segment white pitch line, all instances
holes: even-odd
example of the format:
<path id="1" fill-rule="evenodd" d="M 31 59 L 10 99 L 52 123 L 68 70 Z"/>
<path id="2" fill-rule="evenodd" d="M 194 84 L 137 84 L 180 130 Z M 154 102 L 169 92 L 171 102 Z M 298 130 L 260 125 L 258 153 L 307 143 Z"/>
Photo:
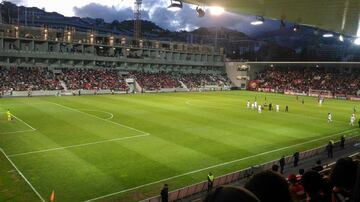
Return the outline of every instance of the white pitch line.
<path id="1" fill-rule="evenodd" d="M 109 142 L 112 142 L 124 140 L 148 136 L 151 134 L 145 134 L 141 135 L 125 137 L 111 139 L 99 141 L 86 143 L 82 144 L 73 145 L 61 147 L 59 147 L 48 149 L 34 151 L 21 153 L 7 155 L 10 157 L 22 156 L 26 155 L 33 154 L 41 153 L 54 151 L 67 149 L 70 148 L 74 148 L 81 147 L 98 144 Z"/>
<path id="2" fill-rule="evenodd" d="M 32 130 L 22 130 L 10 132 L 4 132 L 0 133 L 1 134 L 10 134 L 21 133 L 30 132 L 34 132 L 34 130 L 30 129 Z"/>
<path id="3" fill-rule="evenodd" d="M 300 143 L 280 148 L 261 153 L 250 156 L 245 157 L 238 159 L 222 163 L 207 167 L 196 170 L 181 174 L 170 177 L 156 181 L 145 184 L 135 187 L 120 191 L 112 193 L 102 196 L 87 200 L 84 202 L 89 202 L 94 201 L 112 196 L 119 194 L 124 193 L 152 185 L 162 182 L 174 179 L 192 174 L 219 167 L 235 163 L 252 158 L 257 157 L 276 152 L 283 150 L 289 149 L 290 148 L 299 146 L 324 139 L 342 134 L 348 132 L 356 130 L 359 130 L 356 128 L 352 129 L 350 129 L 345 131 L 330 135 L 315 139 Z"/>
<path id="4" fill-rule="evenodd" d="M 16 118 L 16 119 L 20 121 L 26 125 L 34 131 L 37 129 L 34 128 L 30 125 L 21 119 L 16 116 L 12 114 L 10 115 Z"/>
<path id="5" fill-rule="evenodd" d="M 31 126 L 21 119 L 16 116 L 12 114 L 10 115 L 12 116 L 18 120 L 23 123 L 30 128 L 32 129 L 30 130 L 23 130 L 8 132 L 1 132 L 0 134 L 13 134 L 17 133 L 32 132 L 37 130 Z M 1 111 L 0 113 L 2 113 Z"/>
<path id="6" fill-rule="evenodd" d="M 96 116 L 79 110 L 74 108 L 68 107 L 67 106 L 52 102 L 47 102 L 55 105 L 56 105 L 69 110 L 74 111 L 81 113 L 82 113 L 91 117 L 111 123 L 117 125 L 131 130 L 136 131 L 143 134 L 151 134 L 146 132 L 145 132 L 129 126 L 112 121 L 108 119 L 104 119 Z"/>
<path id="7" fill-rule="evenodd" d="M 9 157 L 4 151 L 1 147 L 0 150 L 6 158 L 16 170 L 19 174 L 25 181 L 30 187 L 39 198 L 42 202 L 46 202 L 45 201 L 44 199 L 29 181 L 16 166 Z"/>

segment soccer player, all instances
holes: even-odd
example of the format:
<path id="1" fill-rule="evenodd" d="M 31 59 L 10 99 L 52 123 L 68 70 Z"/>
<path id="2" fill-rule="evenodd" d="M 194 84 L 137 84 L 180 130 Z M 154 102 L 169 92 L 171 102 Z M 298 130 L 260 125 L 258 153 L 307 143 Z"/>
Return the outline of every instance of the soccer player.
<path id="1" fill-rule="evenodd" d="M 12 116 L 10 110 L 8 109 L 6 113 L 7 120 L 10 121 L 12 120 Z"/>
<path id="2" fill-rule="evenodd" d="M 262 106 L 260 104 L 258 107 L 258 113 L 262 113 Z"/>
<path id="3" fill-rule="evenodd" d="M 248 99 L 247 103 L 247 107 L 249 110 L 250 106 L 250 101 Z"/>
<path id="4" fill-rule="evenodd" d="M 254 103 L 253 102 L 251 105 L 251 107 L 254 111 L 255 107 Z"/>
<path id="5" fill-rule="evenodd" d="M 279 109 L 279 104 L 276 104 L 276 112 L 280 112 L 279 111 L 280 107 Z"/>
<path id="6" fill-rule="evenodd" d="M 354 126 L 355 120 L 355 116 L 353 113 L 350 119 L 350 125 L 353 126 Z"/>
<path id="7" fill-rule="evenodd" d="M 328 123 L 332 122 L 332 114 L 330 113 L 328 113 L 328 121 L 327 119 Z"/>
<path id="8" fill-rule="evenodd" d="M 257 108 L 258 107 L 257 102 L 256 100 L 254 103 L 254 107 Z"/>
<path id="9" fill-rule="evenodd" d="M 288 105 L 286 105 L 285 112 L 289 112 L 289 108 Z"/>

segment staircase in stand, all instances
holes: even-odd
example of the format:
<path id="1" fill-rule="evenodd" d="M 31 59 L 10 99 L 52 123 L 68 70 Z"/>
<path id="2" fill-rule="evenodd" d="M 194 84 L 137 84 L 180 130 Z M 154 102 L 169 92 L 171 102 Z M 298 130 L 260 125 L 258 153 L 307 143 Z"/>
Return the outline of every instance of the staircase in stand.
<path id="1" fill-rule="evenodd" d="M 179 80 L 180 83 L 182 87 L 183 88 L 187 91 L 190 91 L 186 85 L 181 81 Z"/>
<path id="2" fill-rule="evenodd" d="M 67 91 L 68 90 L 66 85 L 64 81 L 60 80 L 60 85 L 62 86 L 65 91 Z"/>

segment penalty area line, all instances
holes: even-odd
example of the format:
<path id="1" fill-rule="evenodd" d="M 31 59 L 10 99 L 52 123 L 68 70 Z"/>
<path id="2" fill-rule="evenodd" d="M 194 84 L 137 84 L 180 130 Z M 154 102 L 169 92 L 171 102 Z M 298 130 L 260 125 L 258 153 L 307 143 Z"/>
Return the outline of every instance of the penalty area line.
<path id="1" fill-rule="evenodd" d="M 16 131 L 4 132 L 0 132 L 0 134 L 13 134 L 20 133 L 31 132 L 36 131 L 36 129 L 21 119 L 16 116 L 12 114 L 10 115 L 13 117 L 24 124 L 31 129 L 27 130 L 20 130 Z"/>
<path id="2" fill-rule="evenodd" d="M 16 116 L 12 114 L 10 115 L 12 116 L 18 120 L 23 123 L 34 131 L 36 130 L 36 129 L 21 119 Z"/>
<path id="3" fill-rule="evenodd" d="M 19 174 L 25 181 L 30 187 L 33 191 L 38 197 L 42 202 L 45 202 L 44 198 L 43 198 L 30 182 L 17 167 L 10 158 L 5 152 L 2 148 L 0 148 L 1 154 L 2 152 L 5 157 L 15 169 Z"/>
<path id="4" fill-rule="evenodd" d="M 141 134 L 143 135 L 138 135 L 134 136 L 124 137 L 111 139 L 99 141 L 86 143 L 82 144 L 73 145 L 61 147 L 59 147 L 48 149 L 34 151 L 21 153 L 7 155 L 10 157 L 22 156 L 32 154 L 34 154 L 48 152 L 60 150 L 65 150 L 65 149 L 81 147 L 93 145 L 110 142 L 114 142 L 119 141 L 130 139 L 143 137 L 150 136 L 150 134 Z"/>
<path id="5" fill-rule="evenodd" d="M 193 174 L 197 173 L 211 169 L 224 166 L 235 163 L 250 159 L 252 158 L 261 156 L 273 153 L 291 148 L 303 145 L 314 142 L 332 137 L 356 130 L 359 130 L 356 128 L 347 130 L 334 134 L 314 139 L 300 143 L 276 149 L 245 157 L 226 162 L 207 167 L 192 171 L 181 174 L 166 178 L 156 181 L 145 184 L 116 192 L 101 196 L 91 199 L 84 201 L 86 202 L 90 202 L 95 201 L 109 197 L 119 194 L 125 193 L 131 191 L 145 187 L 157 184 L 166 181 Z"/>

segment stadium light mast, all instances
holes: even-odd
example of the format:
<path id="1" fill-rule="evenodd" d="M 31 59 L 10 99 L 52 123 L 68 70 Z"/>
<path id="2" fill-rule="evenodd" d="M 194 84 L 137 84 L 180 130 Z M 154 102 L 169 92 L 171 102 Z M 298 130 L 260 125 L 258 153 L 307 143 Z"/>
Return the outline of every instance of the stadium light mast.
<path id="1" fill-rule="evenodd" d="M 133 9 L 134 15 L 134 38 L 135 40 L 139 40 L 141 36 L 141 8 L 142 0 L 135 0 L 134 7 L 134 11 Z"/>

